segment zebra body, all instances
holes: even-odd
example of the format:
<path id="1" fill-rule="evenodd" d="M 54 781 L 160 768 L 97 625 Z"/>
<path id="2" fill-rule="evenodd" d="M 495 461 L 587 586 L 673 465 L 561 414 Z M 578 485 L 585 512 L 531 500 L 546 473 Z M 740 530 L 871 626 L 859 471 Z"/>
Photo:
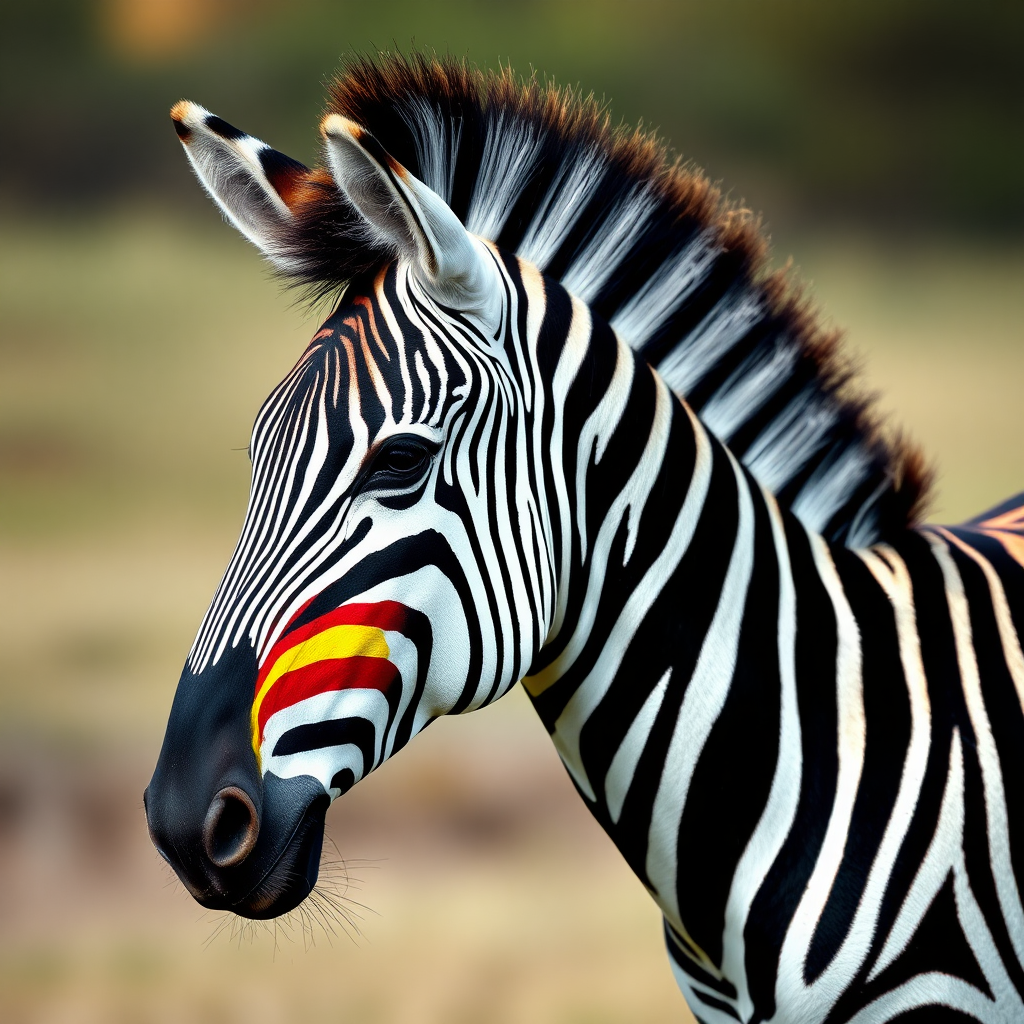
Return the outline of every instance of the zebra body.
<path id="1" fill-rule="evenodd" d="M 501 247 L 498 205 L 468 207 L 469 235 L 448 207 L 461 182 L 420 137 L 417 169 L 436 186 L 429 190 L 357 123 L 336 112 L 323 123 L 334 186 L 362 219 L 363 246 L 391 246 L 391 259 L 353 268 L 346 295 L 256 418 L 250 507 L 236 551 L 189 655 L 146 806 L 155 843 L 199 901 L 257 918 L 288 911 L 313 887 L 325 808 L 437 717 L 491 704 L 521 678 L 580 794 L 663 910 L 673 972 L 700 1021 L 889 1021 L 916 1009 L 989 1022 L 1024 1020 L 1024 919 L 1012 853 L 1021 848 L 1024 664 L 1016 626 L 1024 611 L 1024 518 L 1013 504 L 977 524 L 954 529 L 890 525 L 901 499 L 891 462 L 817 362 L 810 343 L 798 348 L 799 319 L 728 283 L 693 316 L 686 349 L 657 348 L 658 324 L 686 314 L 689 280 L 706 281 L 725 250 L 700 229 L 609 316 L 581 298 L 617 258 L 607 238 L 576 240 L 591 255 L 552 277 L 557 228 L 573 211 L 550 200 L 546 220 L 525 230 L 517 256 Z M 286 271 L 315 280 L 291 220 L 299 193 L 327 187 L 319 177 L 195 107 L 181 106 L 175 123 L 202 180 L 231 219 Z M 775 335 L 721 367 L 723 352 L 773 323 Z M 565 173 L 580 204 L 588 165 L 575 161 Z M 645 218 L 643 203 L 629 192 L 615 217 Z M 684 298 L 664 301 L 668 270 Z M 485 143 L 477 189 L 490 167 Z"/>

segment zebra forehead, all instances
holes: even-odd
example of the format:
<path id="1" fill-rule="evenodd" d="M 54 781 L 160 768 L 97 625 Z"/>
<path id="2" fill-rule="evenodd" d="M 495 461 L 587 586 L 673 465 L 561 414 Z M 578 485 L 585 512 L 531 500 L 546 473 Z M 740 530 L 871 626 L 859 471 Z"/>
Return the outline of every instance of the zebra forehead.
<path id="1" fill-rule="evenodd" d="M 313 393 L 323 403 L 328 424 L 337 432 L 354 417 L 361 421 L 372 439 L 387 423 L 408 425 L 419 423 L 437 425 L 444 420 L 451 405 L 469 395 L 464 362 L 457 353 L 459 341 L 423 321 L 413 322 L 408 309 L 398 309 L 393 287 L 394 267 L 379 276 L 374 288 L 349 293 L 316 333 L 293 371 L 280 387 L 290 391 L 289 406 L 293 408 L 309 401 Z M 387 278 L 389 286 L 390 296 L 384 292 Z"/>

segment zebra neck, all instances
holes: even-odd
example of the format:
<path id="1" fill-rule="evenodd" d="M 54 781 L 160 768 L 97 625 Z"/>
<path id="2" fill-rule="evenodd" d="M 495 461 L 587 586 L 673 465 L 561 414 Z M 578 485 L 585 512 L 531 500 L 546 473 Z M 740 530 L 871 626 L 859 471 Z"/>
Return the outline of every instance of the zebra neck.
<path id="1" fill-rule="evenodd" d="M 576 499 L 569 515 L 552 509 L 552 520 L 561 524 L 554 560 L 561 563 L 554 620 L 546 642 L 524 683 L 577 786 L 600 818 L 615 819 L 623 801 L 607 788 L 627 755 L 623 752 L 614 773 L 611 765 L 624 741 L 623 731 L 643 708 L 648 717 L 667 687 L 686 622 L 680 621 L 676 574 L 701 525 L 700 543 L 708 549 L 730 551 L 734 544 L 737 519 L 737 479 L 747 482 L 738 464 L 646 364 L 638 360 L 620 343 L 614 370 L 604 375 L 601 363 L 608 357 L 596 324 L 588 355 L 575 377 L 588 383 L 593 399 L 582 415 L 571 394 L 561 403 L 566 412 L 562 453 L 566 492 Z M 718 595 L 709 593 L 696 619 L 713 610 Z M 712 476 L 732 481 L 731 493 L 721 486 L 711 489 Z M 714 512 L 723 501 L 728 508 Z"/>
<path id="2" fill-rule="evenodd" d="M 566 589 L 564 619 L 524 683 L 578 789 L 679 933 L 685 936 L 677 872 L 680 831 L 698 760 L 707 755 L 709 738 L 728 701 L 751 701 L 778 717 L 780 697 L 779 648 L 783 614 L 792 633 L 794 610 L 786 534 L 799 525 L 759 488 L 731 453 L 707 433 L 688 407 L 670 395 L 659 420 L 660 378 L 638 365 L 627 405 L 601 458 L 581 460 L 587 474 L 581 492 L 587 505 L 574 524 L 572 570 L 559 587 Z M 739 750 L 763 724 L 738 708 L 729 714 L 728 750 Z M 579 447 L 588 452 L 594 445 L 586 430 L 579 431 Z M 711 959 L 694 943 L 694 955 L 711 970 Z M 777 746 L 780 734 L 773 728 L 766 734 Z M 720 947 L 711 955 L 720 963 Z"/>

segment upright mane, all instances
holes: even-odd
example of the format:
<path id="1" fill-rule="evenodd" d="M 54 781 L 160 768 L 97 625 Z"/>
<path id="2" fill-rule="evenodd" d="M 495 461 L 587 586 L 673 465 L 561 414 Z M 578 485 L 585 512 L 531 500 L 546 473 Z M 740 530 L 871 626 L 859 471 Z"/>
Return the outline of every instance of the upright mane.
<path id="1" fill-rule="evenodd" d="M 766 240 L 749 212 L 730 205 L 700 172 L 669 159 L 665 146 L 647 132 L 612 127 L 609 116 L 591 97 L 516 77 L 510 70 L 488 74 L 454 58 L 385 55 L 351 61 L 330 88 L 328 108 L 366 127 L 393 156 L 445 200 L 469 230 L 531 261 L 606 318 L 622 338 L 649 362 L 758 479 L 809 528 L 852 548 L 893 537 L 917 520 L 927 497 L 929 475 L 917 450 L 883 433 L 867 399 L 852 388 L 852 372 L 837 350 L 838 334 L 823 330 L 812 310 L 781 272 L 770 272 Z M 394 257 L 388 247 L 360 224 L 325 170 L 306 170 L 288 160 L 277 171 L 275 184 L 288 186 L 295 224 L 284 253 L 297 279 L 325 295 Z"/>

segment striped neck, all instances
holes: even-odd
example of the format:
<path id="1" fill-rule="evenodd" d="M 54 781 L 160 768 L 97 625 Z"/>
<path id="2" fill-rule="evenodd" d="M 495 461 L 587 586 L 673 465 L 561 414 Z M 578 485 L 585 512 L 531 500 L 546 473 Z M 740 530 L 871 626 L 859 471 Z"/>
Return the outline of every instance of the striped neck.
<path id="1" fill-rule="evenodd" d="M 656 373 L 601 320 L 551 284 L 546 309 L 547 319 L 563 319 L 562 303 L 573 302 L 572 322 L 551 377 L 553 477 L 563 481 L 550 512 L 555 540 L 556 604 L 547 639 L 524 682 L 574 781 L 600 817 L 615 819 L 622 802 L 606 793 L 605 777 L 613 751 L 596 749 L 581 729 L 611 687 L 627 686 L 642 698 L 664 684 L 680 629 L 677 610 L 662 607 L 660 599 L 691 542 L 707 501 L 715 449 L 721 462 L 732 462 L 739 477 L 745 474 Z M 724 544 L 736 523 L 735 494 L 730 512 L 720 517 L 722 538 L 703 536 L 703 543 Z"/>
<path id="2" fill-rule="evenodd" d="M 711 977 L 722 978 L 722 947 L 706 950 L 688 934 L 678 871 L 680 830 L 690 782 L 715 720 L 732 692 L 778 716 L 780 637 L 792 637 L 795 612 L 785 532 L 804 532 L 648 366 L 637 359 L 602 321 L 589 319 L 586 349 L 573 340 L 576 324 L 560 357 L 553 399 L 565 411 L 561 436 L 552 440 L 566 478 L 565 499 L 551 517 L 559 524 L 557 608 L 548 638 L 524 683 L 581 795 L 661 907 L 689 959 Z M 741 710 L 737 736 L 756 744 L 767 738 Z M 754 549 L 778 552 L 755 566 Z M 572 379 L 572 385 L 559 391 L 558 379 Z M 573 374 L 564 364 L 574 358 Z"/>

